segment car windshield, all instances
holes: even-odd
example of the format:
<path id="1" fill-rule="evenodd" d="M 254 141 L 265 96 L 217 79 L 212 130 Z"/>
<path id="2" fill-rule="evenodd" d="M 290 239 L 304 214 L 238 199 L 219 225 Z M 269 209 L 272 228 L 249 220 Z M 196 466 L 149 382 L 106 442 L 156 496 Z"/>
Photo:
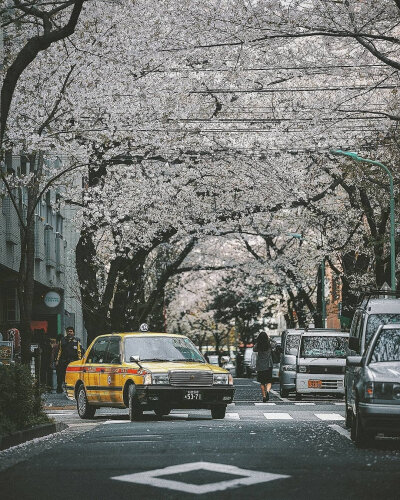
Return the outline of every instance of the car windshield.
<path id="1" fill-rule="evenodd" d="M 300 341 L 301 335 L 288 335 L 286 339 L 285 346 L 285 354 L 292 355 L 297 355 L 298 348 Z"/>
<path id="2" fill-rule="evenodd" d="M 174 337 L 150 336 L 131 337 L 125 338 L 125 361 L 129 362 L 132 356 L 139 356 L 139 361 L 193 361 L 205 363 L 204 359 L 193 343 L 188 338 L 182 337 Z"/>
<path id="3" fill-rule="evenodd" d="M 400 361 L 400 329 L 385 329 L 381 331 L 381 332 L 376 342 L 372 352 L 371 358 L 371 362 L 381 362 Z"/>
<path id="4" fill-rule="evenodd" d="M 348 354 L 348 338 L 339 336 L 333 336 L 317 336 L 303 337 L 301 342 L 300 357 L 307 358 L 311 357 L 316 358 L 345 358 Z"/>
<path id="5" fill-rule="evenodd" d="M 373 336 L 376 332 L 379 326 L 383 324 L 394 323 L 400 323 L 400 314 L 387 314 L 381 314 L 376 314 L 369 316 L 366 328 L 366 345 L 368 345 Z"/>

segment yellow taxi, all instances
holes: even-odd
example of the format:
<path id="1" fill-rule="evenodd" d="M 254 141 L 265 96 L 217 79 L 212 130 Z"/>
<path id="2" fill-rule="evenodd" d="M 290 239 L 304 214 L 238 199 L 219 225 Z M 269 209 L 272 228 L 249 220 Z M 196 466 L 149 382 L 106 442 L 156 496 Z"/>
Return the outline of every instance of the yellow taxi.
<path id="1" fill-rule="evenodd" d="M 129 408 L 130 421 L 138 420 L 142 417 L 143 411 L 152 410 L 160 417 L 168 414 L 173 409 L 210 409 L 212 418 L 221 419 L 225 417 L 227 404 L 232 402 L 234 394 L 233 379 L 231 374 L 223 368 L 208 363 L 189 338 L 182 335 L 142 331 L 130 333 L 115 333 L 97 337 L 88 348 L 83 359 L 68 364 L 65 380 L 68 399 L 75 399 L 79 416 L 84 419 L 93 417 L 98 407 Z"/>

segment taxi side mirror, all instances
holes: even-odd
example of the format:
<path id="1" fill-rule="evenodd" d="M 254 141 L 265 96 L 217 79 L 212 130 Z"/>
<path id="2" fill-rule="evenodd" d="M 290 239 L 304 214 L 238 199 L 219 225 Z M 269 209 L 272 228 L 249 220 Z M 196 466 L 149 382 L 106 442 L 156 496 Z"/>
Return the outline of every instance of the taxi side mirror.
<path id="1" fill-rule="evenodd" d="M 130 361 L 132 362 L 136 362 L 140 361 L 140 356 L 138 355 L 134 355 L 136 356 L 130 356 Z"/>

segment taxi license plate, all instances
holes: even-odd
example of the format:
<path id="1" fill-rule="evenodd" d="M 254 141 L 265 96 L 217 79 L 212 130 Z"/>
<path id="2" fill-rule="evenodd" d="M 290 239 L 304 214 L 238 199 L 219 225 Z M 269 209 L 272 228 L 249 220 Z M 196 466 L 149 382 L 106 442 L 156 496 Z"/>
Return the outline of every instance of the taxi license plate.
<path id="1" fill-rule="evenodd" d="M 194 390 L 189 390 L 188 392 L 187 390 L 183 397 L 188 400 L 201 400 L 201 395 L 200 391 Z"/>
<path id="2" fill-rule="evenodd" d="M 322 386 L 322 381 L 320 380 L 309 380 L 308 383 L 308 387 L 311 388 L 321 388 Z"/>

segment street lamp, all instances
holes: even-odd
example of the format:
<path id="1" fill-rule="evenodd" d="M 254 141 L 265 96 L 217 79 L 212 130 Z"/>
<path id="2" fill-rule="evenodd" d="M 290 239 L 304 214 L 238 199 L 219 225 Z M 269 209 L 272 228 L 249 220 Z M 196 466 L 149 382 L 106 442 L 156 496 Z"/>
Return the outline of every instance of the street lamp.
<path id="1" fill-rule="evenodd" d="M 340 150 L 331 150 L 330 153 L 336 155 L 340 155 L 349 157 L 353 160 L 379 166 L 386 172 L 389 177 L 390 193 L 390 234 L 391 264 L 391 286 L 392 292 L 396 290 L 395 262 L 395 210 L 393 176 L 388 167 L 380 162 L 373 160 L 363 158 L 357 155 L 357 153 L 352 152 L 348 152 Z"/>

